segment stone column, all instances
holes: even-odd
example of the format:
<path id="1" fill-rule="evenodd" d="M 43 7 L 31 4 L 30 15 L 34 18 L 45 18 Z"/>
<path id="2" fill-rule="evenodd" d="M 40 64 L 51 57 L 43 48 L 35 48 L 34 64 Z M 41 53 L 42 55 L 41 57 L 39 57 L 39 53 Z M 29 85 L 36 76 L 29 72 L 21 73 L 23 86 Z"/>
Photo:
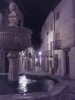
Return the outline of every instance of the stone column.
<path id="1" fill-rule="evenodd" d="M 20 64 L 19 71 L 20 73 L 24 73 L 25 72 L 24 65 L 25 67 L 24 62 L 24 58 L 25 60 L 24 56 L 21 55 L 19 61 L 19 66 Z"/>
<path id="2" fill-rule="evenodd" d="M 7 56 L 9 60 L 9 67 L 8 80 L 11 82 L 17 82 L 18 80 L 19 66 L 19 56 L 18 52 L 10 52 L 10 54 L 9 52 Z"/>

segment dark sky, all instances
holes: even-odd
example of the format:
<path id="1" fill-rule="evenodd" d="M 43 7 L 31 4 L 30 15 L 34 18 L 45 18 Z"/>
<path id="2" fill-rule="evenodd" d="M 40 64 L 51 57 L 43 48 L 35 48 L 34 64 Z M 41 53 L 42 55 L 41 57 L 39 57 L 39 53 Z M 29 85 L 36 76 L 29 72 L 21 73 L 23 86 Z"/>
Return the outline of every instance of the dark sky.
<path id="1" fill-rule="evenodd" d="M 13 0 L 18 4 L 22 11 L 24 15 L 24 26 L 30 28 L 32 31 L 33 29 L 32 39 L 32 43 L 35 48 L 36 48 L 40 47 L 41 43 L 41 38 L 40 37 L 41 33 L 41 29 L 43 24 L 47 17 L 49 13 L 57 4 L 60 0 Z M 8 1 L 10 0 L 8 0 L 0 0 L 0 9 L 5 6 L 6 6 L 8 5 L 3 2 Z"/>

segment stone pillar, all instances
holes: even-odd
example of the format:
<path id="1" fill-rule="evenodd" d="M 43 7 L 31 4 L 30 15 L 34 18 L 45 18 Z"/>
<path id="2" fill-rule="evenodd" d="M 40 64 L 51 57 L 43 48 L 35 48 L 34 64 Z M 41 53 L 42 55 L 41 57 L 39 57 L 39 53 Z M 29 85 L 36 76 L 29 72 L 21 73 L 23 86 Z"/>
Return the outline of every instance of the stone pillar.
<path id="1" fill-rule="evenodd" d="M 18 80 L 19 66 L 19 56 L 18 52 L 10 52 L 10 54 L 9 52 L 7 56 L 9 60 L 9 67 L 8 80 L 11 82 L 17 82 Z"/>
<path id="2" fill-rule="evenodd" d="M 19 69 L 19 73 L 24 73 L 25 72 L 25 68 L 23 67 L 25 67 L 24 63 L 25 57 L 21 55 L 19 61 L 19 66 L 20 64 Z"/>
<path id="3" fill-rule="evenodd" d="M 64 54 L 63 50 L 59 50 L 55 51 L 55 54 L 59 56 L 57 58 L 56 60 L 55 58 L 55 63 L 57 59 L 57 67 L 58 68 L 54 68 L 56 69 L 55 75 L 62 76 L 64 76 L 65 72 L 65 52 Z M 56 62 L 54 66 L 56 67 Z"/>
<path id="4" fill-rule="evenodd" d="M 3 49 L 1 47 L 0 52 L 0 73 L 4 73 L 5 71 L 5 53 Z"/>

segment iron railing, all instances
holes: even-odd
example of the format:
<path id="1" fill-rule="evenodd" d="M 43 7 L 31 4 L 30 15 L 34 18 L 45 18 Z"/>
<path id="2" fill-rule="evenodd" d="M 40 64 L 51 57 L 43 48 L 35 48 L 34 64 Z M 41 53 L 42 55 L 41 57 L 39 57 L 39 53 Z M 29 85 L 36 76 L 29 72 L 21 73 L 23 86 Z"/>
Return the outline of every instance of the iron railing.
<path id="1" fill-rule="evenodd" d="M 53 41 L 53 49 L 56 50 L 61 49 L 62 43 L 62 41 L 60 40 L 56 41 Z"/>

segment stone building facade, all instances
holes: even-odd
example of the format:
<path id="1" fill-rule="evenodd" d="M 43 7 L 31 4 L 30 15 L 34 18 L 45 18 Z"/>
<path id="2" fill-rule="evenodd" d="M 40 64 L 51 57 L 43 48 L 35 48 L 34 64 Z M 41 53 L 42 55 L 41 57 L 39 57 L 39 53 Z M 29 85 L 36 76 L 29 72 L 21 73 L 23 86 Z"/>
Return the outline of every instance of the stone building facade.
<path id="1" fill-rule="evenodd" d="M 40 33 L 42 33 L 41 37 L 43 42 L 41 48 L 43 52 L 43 59 L 45 63 L 44 66 L 45 64 L 45 70 L 47 70 L 50 74 L 54 74 L 62 76 L 69 76 L 71 78 L 75 78 L 75 65 L 74 67 L 75 63 L 75 27 L 74 29 L 75 23 L 75 1 L 73 0 L 61 0 L 60 2 L 52 12 L 51 11 L 45 22 L 42 28 L 42 32 Z"/>

